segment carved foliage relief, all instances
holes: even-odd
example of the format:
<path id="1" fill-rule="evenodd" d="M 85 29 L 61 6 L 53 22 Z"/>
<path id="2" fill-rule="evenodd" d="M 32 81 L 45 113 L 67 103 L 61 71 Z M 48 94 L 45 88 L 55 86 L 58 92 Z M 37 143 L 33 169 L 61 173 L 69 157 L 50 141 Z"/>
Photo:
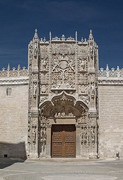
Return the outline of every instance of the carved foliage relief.
<path id="1" fill-rule="evenodd" d="M 78 44 L 72 43 L 56 43 L 52 43 L 40 45 L 39 61 L 38 66 L 38 72 L 30 74 L 31 81 L 30 90 L 30 104 L 34 107 L 38 107 L 37 103 L 40 103 L 44 101 L 49 100 L 41 110 L 43 113 L 38 117 L 39 134 L 40 148 L 39 150 L 42 157 L 45 153 L 46 147 L 46 136 L 47 120 L 49 117 L 58 118 L 76 118 L 77 125 L 80 125 L 81 131 L 81 143 L 82 151 L 87 153 L 88 148 L 90 145 L 93 149 L 95 147 L 96 139 L 96 125 L 92 125 L 88 123 L 89 116 L 88 115 L 89 108 L 96 109 L 96 99 L 97 95 L 96 88 L 96 79 L 95 72 L 91 73 L 89 72 L 90 62 L 92 59 L 93 53 L 91 52 L 88 44 L 79 46 Z M 36 60 L 37 53 L 36 48 L 34 53 L 31 45 L 29 48 L 29 57 L 31 62 L 33 58 Z M 31 129 L 32 129 L 31 133 L 33 145 L 36 141 L 37 126 L 32 126 Z M 71 99 L 73 96 L 79 99 L 78 104 L 76 103 Z M 73 93 L 71 97 L 65 95 L 62 91 L 69 94 L 71 92 Z M 53 101 L 48 97 L 50 92 L 50 96 L 54 97 Z M 83 109 L 84 105 L 86 105 L 87 110 Z M 40 96 L 37 95 L 39 90 Z M 41 97 L 39 98 L 37 102 L 37 97 Z M 34 55 L 31 55 L 33 51 Z M 59 96 L 60 92 L 61 94 L 63 95 Z M 58 98 L 55 97 L 58 96 Z"/>
<path id="2" fill-rule="evenodd" d="M 88 50 L 86 46 L 78 46 L 78 55 L 77 59 L 78 69 L 78 92 L 79 94 L 83 94 L 87 95 L 88 93 L 88 52 L 87 54 Z"/>
<path id="3" fill-rule="evenodd" d="M 52 47 L 52 62 L 51 66 L 52 76 L 52 82 L 51 82 L 53 90 L 55 88 L 65 89 L 74 88 L 75 88 L 75 50 L 73 46 L 71 45 L 63 44 L 59 45 L 55 44 Z"/>
<path id="4" fill-rule="evenodd" d="M 40 66 L 39 64 L 40 68 L 39 66 L 40 70 L 39 76 L 40 82 L 40 94 L 45 95 L 49 94 L 48 93 L 49 88 L 48 90 L 49 78 L 49 47 L 46 45 L 42 46 L 40 48 Z"/>

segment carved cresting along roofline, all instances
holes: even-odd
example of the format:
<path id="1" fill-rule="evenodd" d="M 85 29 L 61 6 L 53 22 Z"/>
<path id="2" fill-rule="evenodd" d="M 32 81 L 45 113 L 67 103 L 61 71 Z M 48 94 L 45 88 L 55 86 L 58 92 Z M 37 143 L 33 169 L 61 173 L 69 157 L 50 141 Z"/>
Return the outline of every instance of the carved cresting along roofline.
<path id="1" fill-rule="evenodd" d="M 108 65 L 107 64 L 105 71 L 103 68 L 100 68 L 99 72 L 98 70 L 98 85 L 123 85 L 123 69 L 119 69 L 119 67 L 118 65 L 116 69 L 114 68 L 109 69 Z"/>
<path id="2" fill-rule="evenodd" d="M 9 85 L 28 85 L 29 83 L 28 68 L 27 70 L 24 66 L 21 70 L 20 67 L 20 66 L 19 64 L 17 69 L 16 69 L 13 67 L 11 71 L 10 66 L 9 64 L 8 67 L 5 71 L 5 68 L 2 68 L 2 71 L 0 71 L 0 86 Z"/>

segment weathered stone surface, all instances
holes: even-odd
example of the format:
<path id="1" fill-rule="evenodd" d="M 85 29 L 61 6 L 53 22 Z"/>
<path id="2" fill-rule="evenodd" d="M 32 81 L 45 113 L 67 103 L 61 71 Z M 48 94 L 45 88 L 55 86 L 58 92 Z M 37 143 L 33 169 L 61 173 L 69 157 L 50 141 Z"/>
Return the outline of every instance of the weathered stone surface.
<path id="1" fill-rule="evenodd" d="M 122 152 L 123 146 L 123 140 L 122 142 L 123 136 L 123 86 L 115 85 L 102 85 L 100 84 L 98 88 L 99 96 L 99 156 L 103 158 L 110 157 L 114 157 L 116 156 L 116 152 L 120 152 L 120 156 L 123 156 L 123 150 Z"/>
<path id="2" fill-rule="evenodd" d="M 61 38 L 56 37 L 52 38 L 50 33 L 50 41 L 43 40 L 38 38 L 37 30 L 36 30 L 33 38 L 28 47 L 28 69 L 24 68 L 20 69 L 19 65 L 17 69 L 13 68 L 11 71 L 9 64 L 6 71 L 4 67 L 0 73 L 0 152 L 0 156 L 17 157 L 40 158 L 47 157 L 51 157 L 52 135 L 52 126 L 61 124 L 67 125 L 73 124 L 76 129 L 76 158 L 99 158 L 115 157 L 118 151 L 122 157 L 123 141 L 122 143 L 123 135 L 123 110 L 123 69 L 109 69 L 107 64 L 106 71 L 102 68 L 98 71 L 98 47 L 93 38 L 92 31 L 90 31 L 89 40 L 79 41 L 77 39 L 77 32 L 75 35 L 75 39 L 71 37 L 66 38 L 63 34 Z"/>
<path id="3" fill-rule="evenodd" d="M 21 157 L 25 158 L 26 156 L 27 145 L 28 127 L 28 84 L 7 84 L 9 85 L 4 85 L 0 86 L 0 156 L 3 157 L 6 155 L 9 157 Z M 10 94 L 8 95 L 6 94 L 7 88 L 10 88 L 11 90 Z"/>

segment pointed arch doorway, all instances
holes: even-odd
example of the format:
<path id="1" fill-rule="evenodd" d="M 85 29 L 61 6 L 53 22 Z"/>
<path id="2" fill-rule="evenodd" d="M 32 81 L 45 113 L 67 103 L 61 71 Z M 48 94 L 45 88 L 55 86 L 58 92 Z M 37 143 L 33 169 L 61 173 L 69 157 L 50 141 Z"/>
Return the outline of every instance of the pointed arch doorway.
<path id="1" fill-rule="evenodd" d="M 92 135 L 90 120 L 88 114 L 88 109 L 82 101 L 78 101 L 73 97 L 64 93 L 61 93 L 63 94 L 54 97 L 49 101 L 44 102 L 40 108 L 41 108 L 41 113 L 39 123 L 39 130 L 40 134 L 39 139 L 39 156 L 42 157 L 48 157 L 63 158 L 74 157 L 72 158 L 79 157 L 89 157 L 89 150 L 92 152 L 91 148 L 90 143 L 92 144 L 89 139 L 91 138 L 91 133 Z"/>

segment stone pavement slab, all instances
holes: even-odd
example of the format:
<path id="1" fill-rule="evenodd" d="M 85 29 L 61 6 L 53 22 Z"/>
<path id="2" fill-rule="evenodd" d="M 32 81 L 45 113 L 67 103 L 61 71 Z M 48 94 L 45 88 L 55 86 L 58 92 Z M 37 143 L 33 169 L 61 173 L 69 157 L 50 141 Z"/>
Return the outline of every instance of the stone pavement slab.
<path id="1" fill-rule="evenodd" d="M 24 162 L 17 161 L 11 160 L 6 160 L 2 159 L 1 161 L 0 159 L 0 180 L 123 180 L 123 160 L 97 160 L 67 159 L 53 159 L 33 160 L 28 160 Z"/>

